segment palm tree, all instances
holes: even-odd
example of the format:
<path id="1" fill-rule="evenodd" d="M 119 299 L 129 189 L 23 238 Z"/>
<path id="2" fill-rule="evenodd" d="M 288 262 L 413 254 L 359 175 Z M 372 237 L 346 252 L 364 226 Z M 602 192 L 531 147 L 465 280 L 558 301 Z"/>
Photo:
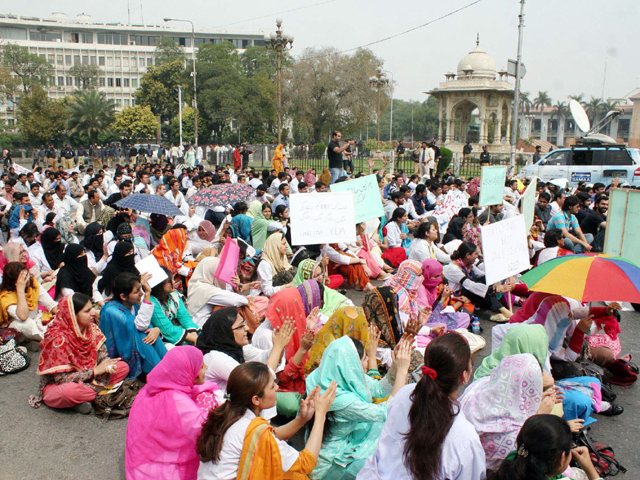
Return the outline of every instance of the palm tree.
<path id="1" fill-rule="evenodd" d="M 597 122 L 598 118 L 601 113 L 603 109 L 603 102 L 602 98 L 598 98 L 591 95 L 590 101 L 585 104 L 587 111 L 592 126 Z"/>
<path id="2" fill-rule="evenodd" d="M 519 108 L 520 110 L 526 112 L 524 113 L 529 113 L 531 109 L 532 105 L 532 103 L 530 99 L 530 93 L 528 92 L 522 92 L 520 93 L 519 102 L 520 103 Z"/>
<path id="3" fill-rule="evenodd" d="M 67 121 L 67 127 L 71 133 L 89 137 L 92 143 L 96 143 L 98 139 L 98 135 L 105 132 L 115 120 L 115 103 L 107 98 L 103 92 L 93 91 L 83 91 L 73 98 L 69 105 L 69 117 Z"/>
<path id="4" fill-rule="evenodd" d="M 582 94 L 576 95 L 569 95 L 568 98 L 570 100 L 575 100 L 579 103 L 582 104 L 584 100 L 584 94 L 580 93 Z"/>
<path id="5" fill-rule="evenodd" d="M 533 104 L 533 109 L 540 108 L 540 114 L 541 124 L 540 137 L 542 140 L 543 122 L 543 118 L 544 106 L 552 106 L 552 100 L 547 91 L 539 91 L 538 96 L 534 99 Z"/>
<path id="6" fill-rule="evenodd" d="M 564 144 L 564 140 L 565 120 L 570 114 L 568 106 L 565 102 L 557 101 L 552 110 L 551 117 L 558 117 L 558 124 L 559 128 L 557 129 L 558 137 L 558 145 L 560 145 L 559 139 L 562 138 Z M 562 131 L 562 137 L 560 136 L 560 131 Z"/>

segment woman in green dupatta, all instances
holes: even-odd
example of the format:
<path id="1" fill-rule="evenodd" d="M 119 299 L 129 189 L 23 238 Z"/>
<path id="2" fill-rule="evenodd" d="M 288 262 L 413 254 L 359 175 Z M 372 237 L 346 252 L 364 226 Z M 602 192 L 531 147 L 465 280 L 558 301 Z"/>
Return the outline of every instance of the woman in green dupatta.
<path id="1" fill-rule="evenodd" d="M 500 362 L 505 357 L 517 354 L 529 353 L 535 356 L 541 366 L 544 366 L 546 361 L 549 343 L 548 336 L 543 325 L 517 325 L 510 328 L 499 347 L 493 350 L 491 354 L 484 359 L 480 367 L 475 371 L 474 380 L 490 375 L 491 372 Z"/>
<path id="2" fill-rule="evenodd" d="M 395 395 L 405 384 L 405 380 L 409 365 L 413 338 L 409 337 L 400 342 L 394 363 L 388 375 L 378 382 L 365 373 L 365 367 L 371 369 L 375 361 L 376 341 L 371 349 L 365 349 L 362 343 L 347 336 L 343 336 L 330 344 L 324 352 L 320 366 L 307 377 L 306 390 L 308 395 L 317 385 L 324 392 L 334 379 L 337 385 L 336 397 L 328 415 L 326 428 L 316 467 L 309 477 L 313 480 L 337 480 L 354 479 L 363 466 L 367 458 L 374 453 L 381 432 L 387 416 L 387 402 L 376 404 L 373 400 Z M 369 355 L 374 357 L 371 363 Z"/>
<path id="3" fill-rule="evenodd" d="M 247 213 L 248 216 L 253 217 L 253 222 L 251 226 L 252 246 L 257 251 L 262 250 L 264 243 L 271 232 L 284 229 L 282 224 L 273 220 L 271 214 L 272 216 L 271 206 L 268 204 L 263 204 L 257 200 L 252 202 Z"/>
<path id="4" fill-rule="evenodd" d="M 324 265 L 320 262 L 310 259 L 304 259 L 298 266 L 297 272 L 293 280 L 294 286 L 300 286 L 304 281 L 314 279 L 322 283 L 324 279 Z M 347 297 L 328 287 L 324 282 L 323 305 L 320 312 L 330 318 L 340 307 L 351 305 L 353 304 Z"/>

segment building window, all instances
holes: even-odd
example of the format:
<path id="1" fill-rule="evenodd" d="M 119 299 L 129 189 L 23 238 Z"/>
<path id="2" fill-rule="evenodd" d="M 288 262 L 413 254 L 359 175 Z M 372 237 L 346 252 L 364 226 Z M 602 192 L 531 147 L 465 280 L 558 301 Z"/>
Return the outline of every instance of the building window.
<path id="1" fill-rule="evenodd" d="M 620 138 L 628 139 L 630 131 L 630 119 L 619 119 L 618 122 L 618 131 L 617 136 Z"/>
<path id="2" fill-rule="evenodd" d="M 89 63 L 89 56 L 85 55 L 83 55 L 82 58 L 82 64 L 84 65 L 88 65 Z"/>
<path id="3" fill-rule="evenodd" d="M 121 78 L 115 78 L 115 85 L 116 87 L 120 87 L 122 86 L 122 82 Z"/>
<path id="4" fill-rule="evenodd" d="M 67 65 L 71 65 L 72 63 L 72 56 L 70 55 L 65 55 L 65 64 Z"/>
<path id="5" fill-rule="evenodd" d="M 27 40 L 27 30 L 23 28 L 7 27 L 0 27 L 0 37 L 4 40 Z"/>
<path id="6" fill-rule="evenodd" d="M 107 33 L 98 33 L 98 44 L 119 45 L 128 45 L 128 38 L 127 34 Z"/>
<path id="7" fill-rule="evenodd" d="M 557 131 L 558 127 L 558 121 L 554 119 L 550 120 L 548 120 L 548 130 L 551 131 Z"/>
<path id="8" fill-rule="evenodd" d="M 105 57 L 103 56 L 99 56 L 98 59 L 98 65 L 101 66 L 105 66 Z"/>
<path id="9" fill-rule="evenodd" d="M 96 65 L 96 56 L 91 56 L 90 59 L 90 64 L 92 65 Z"/>
<path id="10" fill-rule="evenodd" d="M 131 106 L 135 106 L 136 104 L 136 102 L 134 98 L 132 98 L 131 101 Z"/>
<path id="11" fill-rule="evenodd" d="M 190 47 L 191 45 L 191 37 L 173 37 L 177 44 L 183 47 Z M 197 44 L 197 39 L 196 41 L 196 46 Z"/>
<path id="12" fill-rule="evenodd" d="M 122 100 L 120 99 L 115 99 L 115 103 L 117 107 L 121 107 L 122 105 Z"/>
<path id="13" fill-rule="evenodd" d="M 254 46 L 265 46 L 265 41 L 263 40 L 254 40 L 253 42 Z"/>
<path id="14" fill-rule="evenodd" d="M 79 43 L 79 33 L 71 33 L 70 36 L 70 42 L 73 43 Z"/>
<path id="15" fill-rule="evenodd" d="M 76 87 L 80 87 L 80 78 L 78 77 L 74 77 L 74 84 Z"/>
<path id="16" fill-rule="evenodd" d="M 131 81 L 131 87 L 136 88 L 137 88 L 138 84 L 138 79 L 136 78 L 132 78 Z"/>
<path id="17" fill-rule="evenodd" d="M 55 62 L 55 55 L 53 54 L 48 54 L 48 62 L 52 64 L 52 66 Z"/>
<path id="18" fill-rule="evenodd" d="M 93 43 L 93 33 L 83 33 L 81 34 L 82 38 L 82 43 L 86 43 L 89 44 Z"/>
<path id="19" fill-rule="evenodd" d="M 140 67 L 144 67 L 145 65 L 145 59 L 143 58 L 139 58 L 139 63 Z"/>
<path id="20" fill-rule="evenodd" d="M 106 81 L 104 77 L 100 77 L 99 80 L 99 86 L 101 87 L 105 87 Z"/>
<path id="21" fill-rule="evenodd" d="M 73 86 L 73 77 L 68 76 L 67 78 L 66 76 L 66 86 Z"/>
<path id="22" fill-rule="evenodd" d="M 130 79 L 128 78 L 123 78 L 123 86 L 125 87 L 129 87 L 130 85 Z"/>
<path id="23" fill-rule="evenodd" d="M 123 57 L 122 60 L 123 67 L 129 67 L 129 57 Z"/>
<path id="24" fill-rule="evenodd" d="M 114 79 L 112 78 L 107 78 L 107 86 L 109 87 L 113 87 L 114 85 Z"/>
<path id="25" fill-rule="evenodd" d="M 113 67 L 114 63 L 114 61 L 113 57 L 107 57 L 107 66 L 109 67 Z"/>
<path id="26" fill-rule="evenodd" d="M 37 30 L 31 30 L 29 33 L 30 40 L 34 41 L 53 42 L 61 41 L 62 37 L 61 33 L 57 32 L 41 32 Z"/>
<path id="27" fill-rule="evenodd" d="M 153 64 L 153 58 L 147 58 L 147 61 L 146 62 L 147 66 L 152 66 Z"/>
<path id="28" fill-rule="evenodd" d="M 57 62 L 55 62 L 59 65 L 62 65 L 63 63 L 63 59 L 64 61 L 63 55 L 57 55 Z"/>
<path id="29" fill-rule="evenodd" d="M 10 127 L 11 126 L 15 125 L 15 120 L 13 119 L 7 119 L 7 123 Z"/>
<path id="30" fill-rule="evenodd" d="M 195 46 L 197 47 L 207 42 L 207 39 L 205 38 L 196 38 L 195 41 Z"/>
<path id="31" fill-rule="evenodd" d="M 80 55 L 74 55 L 74 65 L 79 65 L 80 63 Z"/>
<path id="32" fill-rule="evenodd" d="M 63 87 L 65 83 L 64 78 L 63 76 L 58 76 L 58 86 Z"/>
<path id="33" fill-rule="evenodd" d="M 541 129 L 541 120 L 539 119 L 534 119 L 532 123 L 532 127 L 533 131 L 540 131 Z"/>
<path id="34" fill-rule="evenodd" d="M 115 58 L 115 66 L 117 67 L 121 67 L 121 56 L 120 58 L 119 56 Z"/>
<path id="35" fill-rule="evenodd" d="M 243 39 L 242 42 L 242 48 L 245 49 L 249 46 L 251 46 L 251 40 Z"/>
<path id="36" fill-rule="evenodd" d="M 124 107 L 129 107 L 131 103 L 130 99 L 124 99 Z"/>
<path id="37" fill-rule="evenodd" d="M 156 36 L 136 35 L 131 35 L 130 39 L 132 45 L 151 46 L 155 46 L 158 42 L 160 37 Z"/>

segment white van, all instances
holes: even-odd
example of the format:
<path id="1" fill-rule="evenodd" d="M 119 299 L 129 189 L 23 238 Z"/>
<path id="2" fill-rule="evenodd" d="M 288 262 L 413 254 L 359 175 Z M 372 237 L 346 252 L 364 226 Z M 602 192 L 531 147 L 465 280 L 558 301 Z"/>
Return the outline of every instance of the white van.
<path id="1" fill-rule="evenodd" d="M 519 172 L 522 178 L 535 175 L 543 181 L 565 178 L 569 180 L 569 186 L 575 186 L 580 182 L 593 184 L 599 182 L 608 185 L 618 176 L 621 184 L 626 183 L 630 185 L 640 186 L 640 151 L 623 145 L 595 144 L 579 144 L 569 148 L 562 148 L 550 152 L 535 164 L 524 168 Z"/>

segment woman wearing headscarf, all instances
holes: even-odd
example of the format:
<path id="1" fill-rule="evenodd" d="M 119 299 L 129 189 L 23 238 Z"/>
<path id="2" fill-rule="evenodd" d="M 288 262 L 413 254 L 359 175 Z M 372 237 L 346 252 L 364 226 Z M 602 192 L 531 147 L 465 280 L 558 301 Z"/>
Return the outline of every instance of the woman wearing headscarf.
<path id="1" fill-rule="evenodd" d="M 316 190 L 315 189 L 315 185 L 317 181 L 315 173 L 315 169 L 314 169 L 309 168 L 306 172 L 304 176 L 304 181 L 308 186 L 310 191 Z"/>
<path id="2" fill-rule="evenodd" d="M 5 245 L 0 253 L 0 276 L 8 263 L 15 262 L 23 263 L 27 268 L 31 275 L 40 280 L 40 272 L 35 262 L 29 258 L 29 255 L 27 249 L 23 244 L 16 242 L 10 242 Z"/>
<path id="3" fill-rule="evenodd" d="M 321 359 L 326 348 L 337 339 L 346 336 L 359 340 L 366 348 L 369 344 L 369 324 L 362 308 L 353 306 L 346 306 L 338 309 L 329 319 L 316 334 L 316 337 L 309 353 L 309 357 L 305 365 L 305 374 L 308 376 L 310 372 L 316 369 L 320 363 Z"/>
<path id="4" fill-rule="evenodd" d="M 436 217 L 428 217 L 414 232 L 414 239 L 412 242 L 408 258 L 422 263 L 426 259 L 434 259 L 443 264 L 447 264 L 451 262 L 450 256 L 446 253 L 437 245 L 440 237 L 438 223 Z"/>
<path id="5" fill-rule="evenodd" d="M 151 319 L 151 324 L 160 329 L 165 346 L 169 349 L 176 345 L 189 344 L 195 345 L 200 329 L 192 320 L 181 298 L 175 290 L 173 283 L 173 275 L 165 267 L 161 267 L 168 277 L 165 280 L 152 288 L 151 295 L 151 302 L 154 306 L 153 315 Z"/>
<path id="6" fill-rule="evenodd" d="M 301 399 L 305 392 L 305 377 L 303 368 L 314 340 L 314 329 L 318 320 L 319 308 L 322 304 L 322 286 L 315 280 L 304 281 L 298 288 L 287 288 L 275 294 L 270 300 L 265 319 L 254 333 L 251 342 L 255 347 L 265 351 L 271 351 L 273 347 L 273 331 L 282 328 L 286 320 L 293 321 L 295 329 L 292 339 L 285 349 L 285 358 L 280 363 L 276 372 L 279 383 L 279 389 L 277 403 L 278 414 L 290 417 L 295 416 L 299 408 Z"/>
<path id="7" fill-rule="evenodd" d="M 282 151 L 283 147 L 283 144 L 279 144 L 274 151 L 274 155 L 272 163 L 272 168 L 276 171 L 276 175 L 277 175 L 284 170 L 284 156 Z"/>
<path id="8" fill-rule="evenodd" d="M 253 248 L 257 251 L 262 250 L 265 242 L 269 235 L 277 231 L 284 231 L 285 227 L 279 222 L 274 221 L 271 216 L 271 206 L 268 204 L 263 204 L 258 201 L 254 201 L 251 205 L 248 213 L 253 216 L 254 220 L 251 226 L 252 244 Z"/>
<path id="9" fill-rule="evenodd" d="M 310 476 L 314 480 L 328 479 L 335 480 L 355 478 L 369 456 L 374 452 L 387 415 L 388 402 L 373 404 L 373 399 L 391 398 L 404 386 L 410 362 L 412 339 L 401 341 L 394 362 L 387 375 L 380 381 L 375 380 L 365 372 L 365 362 L 369 369 L 375 370 L 375 351 L 378 341 L 371 349 L 367 349 L 357 340 L 345 336 L 330 344 L 324 352 L 320 366 L 307 377 L 306 388 L 309 395 L 318 385 L 321 391 L 327 390 L 333 380 L 337 385 L 337 395 L 329 411 L 333 414 L 328 418 L 328 435 L 324 438 L 316 467 Z"/>
<path id="10" fill-rule="evenodd" d="M 475 428 L 485 451 L 487 467 L 495 470 L 500 464 L 515 448 L 517 435 L 525 421 L 532 415 L 551 413 L 552 401 L 543 401 L 543 379 L 541 366 L 533 355 L 526 353 L 512 355 L 502 359 L 489 375 L 478 380 L 469 385 L 459 400 L 461 410 L 467 419 Z M 550 388 L 547 395 L 553 397 L 556 391 Z"/>
<path id="11" fill-rule="evenodd" d="M 209 220 L 202 220 L 194 230 L 188 232 L 187 237 L 187 245 L 185 249 L 183 259 L 186 260 L 196 260 L 199 255 L 211 248 L 213 240 L 215 239 L 216 229 L 214 225 Z"/>
<path id="12" fill-rule="evenodd" d="M 363 302 L 362 307 L 369 323 L 376 326 L 380 333 L 380 338 L 378 341 L 378 348 L 376 356 L 380 359 L 382 364 L 387 368 L 391 367 L 392 359 L 391 354 L 396 347 L 402 336 L 398 321 L 396 296 L 392 292 L 391 287 L 385 286 L 373 290 L 367 293 Z M 423 356 L 419 351 L 414 349 L 412 353 L 409 370 L 406 382 L 411 383 L 416 381 L 413 376 L 413 372 L 417 370 L 423 363 Z"/>
<path id="13" fill-rule="evenodd" d="M 195 269 L 189 283 L 187 301 L 188 311 L 194 323 L 201 329 L 210 316 L 215 307 L 234 307 L 239 308 L 248 307 L 251 299 L 228 289 L 226 283 L 214 277 L 220 262 L 219 257 L 207 257 L 200 261 Z M 252 325 L 250 329 L 255 331 L 256 325 Z"/>
<path id="14" fill-rule="evenodd" d="M 106 297 L 111 296 L 114 281 L 119 274 L 125 272 L 137 274 L 138 272 L 135 266 L 134 246 L 128 242 L 118 242 L 115 247 L 111 259 L 103 271 L 102 276 L 98 284 L 98 290 Z"/>
<path id="15" fill-rule="evenodd" d="M 67 246 L 63 255 L 64 265 L 58 273 L 56 284 L 56 298 L 58 299 L 71 295 L 75 292 L 81 293 L 92 298 L 93 302 L 102 305 L 103 299 L 97 288 L 96 275 L 88 268 L 87 257 L 83 247 L 78 244 L 71 244 Z"/>
<path id="16" fill-rule="evenodd" d="M 353 305 L 350 299 L 328 286 L 325 282 L 324 269 L 323 263 L 310 259 L 304 259 L 298 266 L 296 274 L 293 281 L 294 286 L 300 286 L 304 281 L 311 280 L 316 280 L 324 286 L 323 293 L 323 301 L 320 313 L 328 318 L 339 308 L 346 306 Z"/>
<path id="17" fill-rule="evenodd" d="M 67 245 L 75 243 L 75 244 L 79 243 L 78 238 L 74 234 L 76 226 L 76 222 L 72 217 L 68 216 L 62 216 L 57 219 L 55 223 L 55 227 L 60 233 L 63 244 Z"/>
<path id="18" fill-rule="evenodd" d="M 172 273 L 181 275 L 187 279 L 192 275 L 194 269 L 198 264 L 193 261 L 183 261 L 184 254 L 187 243 L 186 232 L 184 228 L 176 227 L 169 230 L 162 238 L 156 247 L 152 250 L 150 254 L 155 256 L 159 264 L 169 269 Z"/>
<path id="19" fill-rule="evenodd" d="M 223 308 L 213 312 L 203 327 L 196 345 L 204 355 L 204 363 L 208 366 L 204 379 L 215 383 L 226 393 L 227 385 L 231 371 L 239 365 L 245 362 L 245 350 L 251 354 L 252 360 L 267 364 L 275 372 L 282 356 L 284 349 L 291 339 L 294 329 L 290 324 L 285 328 L 275 331 L 273 335 L 273 349 L 269 351 L 262 351 L 258 354 L 254 354 L 257 349 L 249 344 L 248 337 L 248 329 L 245 319 L 236 308 Z"/>
<path id="20" fill-rule="evenodd" d="M 125 466 L 127 478 L 131 480 L 138 480 L 152 478 L 170 478 L 178 480 L 191 480 L 196 478 L 199 462 L 196 450 L 196 441 L 209 410 L 201 408 L 198 403 L 199 397 L 206 393 L 217 395 L 213 408 L 222 402 L 219 388 L 216 384 L 204 381 L 205 366 L 202 352 L 192 346 L 179 346 L 171 350 L 147 377 L 147 384 L 138 394 L 133 404 L 129 415 L 126 439 Z"/>
<path id="21" fill-rule="evenodd" d="M 458 216 L 452 218 L 448 225 L 446 233 L 443 239 L 443 244 L 447 244 L 453 241 L 458 240 L 462 242 L 468 225 L 465 219 Z"/>
<path id="22" fill-rule="evenodd" d="M 60 232 L 54 228 L 49 228 L 42 232 L 39 243 L 37 242 L 28 249 L 31 258 L 36 264 L 41 274 L 44 274 L 58 269 L 63 260 L 64 245 L 62 244 Z"/>
<path id="23" fill-rule="evenodd" d="M 293 285 L 289 284 L 277 287 L 273 285 L 273 280 L 275 276 L 282 272 L 290 270 L 293 268 L 289 263 L 287 255 L 287 245 L 286 240 L 282 234 L 278 232 L 268 237 L 264 244 L 262 254 L 262 258 L 257 268 L 257 279 L 260 283 L 260 287 L 251 291 L 252 295 L 256 296 L 261 293 L 267 297 L 271 296 L 282 289 Z"/>
<path id="24" fill-rule="evenodd" d="M 145 258 L 142 251 L 134 242 L 133 233 L 131 225 L 128 221 L 122 223 L 117 227 L 116 232 L 113 238 L 108 242 L 107 247 L 110 256 L 112 256 L 115 248 L 117 244 L 123 242 L 132 244 L 134 247 L 135 261 L 136 263 L 140 261 Z"/>
<path id="25" fill-rule="evenodd" d="M 244 202 L 239 202 L 234 205 L 233 217 L 231 221 L 237 228 L 238 236 L 247 243 L 251 243 L 251 229 L 253 222 L 253 218 L 248 215 L 248 205 Z"/>
<path id="26" fill-rule="evenodd" d="M 75 407 L 81 413 L 89 413 L 97 392 L 93 385 L 104 386 L 113 385 L 125 379 L 129 371 L 129 365 L 117 358 L 110 358 L 105 343 L 105 337 L 96 324 L 95 314 L 90 297 L 79 292 L 60 299 L 55 320 L 48 328 L 40 345 L 41 349 L 37 374 L 41 377 L 38 395 L 29 398 L 30 405 L 37 409 L 42 402 L 52 408 L 68 408 Z"/>
<path id="27" fill-rule="evenodd" d="M 109 256 L 108 257 L 108 252 L 104 253 L 104 247 L 103 226 L 96 222 L 94 222 L 87 225 L 85 229 L 84 239 L 80 243 L 87 255 L 87 263 L 90 269 L 97 275 L 103 271 L 107 264 Z"/>
<path id="28" fill-rule="evenodd" d="M 55 315 L 57 307 L 56 303 L 42 287 L 35 277 L 31 276 L 23 263 L 13 262 L 5 265 L 0 292 L 0 327 L 10 327 L 20 332 L 26 340 L 42 341 L 45 330 L 44 324 L 50 320 L 51 314 Z M 39 306 L 45 307 L 45 311 L 39 310 Z"/>
<path id="29" fill-rule="evenodd" d="M 418 290 L 417 300 L 418 306 L 423 308 L 428 306 L 433 308 L 432 313 L 427 323 L 429 325 L 443 325 L 449 330 L 455 330 L 459 328 L 468 328 L 470 321 L 469 313 L 461 312 L 442 313 L 442 309 L 450 305 L 456 310 L 466 303 L 464 298 L 453 296 L 451 289 L 446 285 L 442 285 L 443 275 L 443 266 L 437 260 L 429 259 L 422 262 L 422 267 L 423 281 Z"/>
<path id="30" fill-rule="evenodd" d="M 154 213 L 150 215 L 150 230 L 154 241 L 153 244 L 157 244 L 162 238 L 171 228 L 171 226 L 167 217 L 167 216 Z"/>

